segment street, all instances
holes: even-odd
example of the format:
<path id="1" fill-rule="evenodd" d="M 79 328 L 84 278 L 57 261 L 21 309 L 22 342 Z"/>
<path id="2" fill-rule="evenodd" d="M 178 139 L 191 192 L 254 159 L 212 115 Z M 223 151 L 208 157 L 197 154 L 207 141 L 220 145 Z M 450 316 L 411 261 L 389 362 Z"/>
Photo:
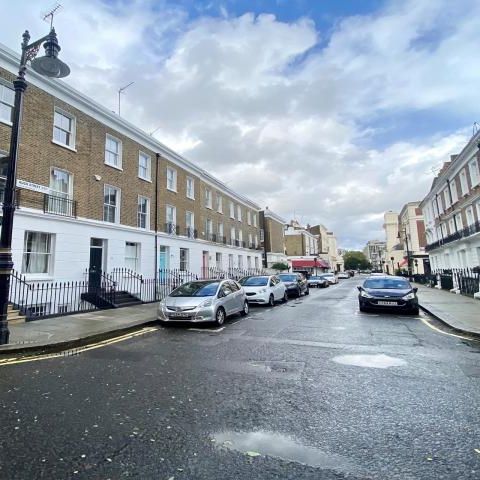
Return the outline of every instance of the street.
<path id="1" fill-rule="evenodd" d="M 71 355 L 0 367 L 0 410 L 1 414 L 0 479 L 112 479 L 127 478 L 171 480 L 192 479 L 436 479 L 474 479 L 480 477 L 480 344 L 434 330 L 419 319 L 434 323 L 423 314 L 418 317 L 379 313 L 366 315 L 358 312 L 357 292 L 358 276 L 325 289 L 310 289 L 310 295 L 272 308 L 252 307 L 249 317 L 233 316 L 221 330 L 210 326 L 169 326 L 120 342 Z"/>

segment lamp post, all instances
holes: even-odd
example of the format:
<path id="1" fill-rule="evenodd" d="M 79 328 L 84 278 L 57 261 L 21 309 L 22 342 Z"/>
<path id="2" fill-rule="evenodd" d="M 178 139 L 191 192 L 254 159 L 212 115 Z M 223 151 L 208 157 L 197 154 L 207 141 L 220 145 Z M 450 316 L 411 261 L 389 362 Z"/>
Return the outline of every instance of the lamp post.
<path id="1" fill-rule="evenodd" d="M 54 28 L 51 28 L 49 34 L 30 44 L 30 35 L 28 31 L 23 34 L 22 51 L 18 75 L 13 83 L 15 92 L 11 136 L 3 208 L 3 217 L 0 240 L 0 345 L 9 343 L 9 333 L 7 316 L 10 284 L 10 277 L 13 267 L 12 253 L 11 249 L 15 202 L 16 175 L 18 156 L 18 150 L 20 141 L 23 100 L 27 85 L 25 78 L 27 64 L 30 60 L 32 69 L 44 76 L 56 78 L 62 78 L 70 74 L 70 69 L 67 65 L 57 58 L 60 48 Z M 44 41 L 45 55 L 36 59 L 39 50 Z"/>
<path id="2" fill-rule="evenodd" d="M 408 276 L 412 276 L 411 266 L 411 262 L 409 246 L 408 241 L 408 235 L 405 227 L 404 229 L 400 230 L 399 231 L 397 238 L 400 239 L 402 238 L 401 234 L 403 233 L 405 238 L 406 249 L 407 257 L 407 270 Z"/>
<path id="3" fill-rule="evenodd" d="M 390 257 L 392 268 L 392 275 L 395 275 L 394 263 L 394 259 L 396 259 L 392 256 L 393 257 Z"/>
<path id="4" fill-rule="evenodd" d="M 417 276 L 418 274 L 418 260 L 416 259 L 415 258 L 414 263 Z"/>

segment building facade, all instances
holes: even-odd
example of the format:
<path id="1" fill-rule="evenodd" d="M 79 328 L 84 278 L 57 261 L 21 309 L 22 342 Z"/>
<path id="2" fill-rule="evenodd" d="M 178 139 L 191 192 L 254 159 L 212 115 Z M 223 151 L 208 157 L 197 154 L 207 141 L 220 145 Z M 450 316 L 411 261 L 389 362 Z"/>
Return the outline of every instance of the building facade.
<path id="1" fill-rule="evenodd" d="M 85 279 L 86 272 L 93 268 L 108 272 L 116 268 L 127 268 L 136 273 L 151 277 L 160 269 L 176 269 L 200 273 L 207 268 L 230 269 L 261 268 L 259 207 L 248 198 L 232 190 L 214 177 L 165 146 L 126 120 L 104 108 L 63 82 L 42 77 L 28 69 L 29 86 L 25 94 L 17 175 L 17 201 L 12 244 L 14 268 L 29 281 Z M 4 184 L 10 138 L 13 103 L 13 82 L 18 67 L 19 57 L 5 47 L 0 47 L 0 190 Z"/>
<path id="2" fill-rule="evenodd" d="M 260 237 L 261 243 L 264 253 L 264 267 L 271 268 L 273 264 L 280 263 L 287 264 L 287 256 L 285 253 L 285 233 L 286 221 L 266 207 L 266 209 L 260 212 Z"/>
<path id="3" fill-rule="evenodd" d="M 368 260 L 371 264 L 373 270 L 377 270 L 383 271 L 385 267 L 386 263 L 386 242 L 378 240 L 369 240 L 364 250 L 364 253 Z"/>
<path id="4" fill-rule="evenodd" d="M 426 226 L 426 250 L 430 257 L 431 270 L 459 268 L 472 268 L 480 266 L 480 169 L 479 152 L 480 132 L 476 132 L 464 147 L 460 154 L 451 156 L 450 161 L 446 162 L 434 180 L 430 191 L 423 200 L 420 205 L 424 215 Z"/>
<path id="5" fill-rule="evenodd" d="M 383 226 L 385 233 L 386 240 L 385 242 L 386 246 L 384 270 L 386 274 L 395 274 L 396 271 L 401 269 L 401 265 L 404 261 L 404 255 L 403 248 L 398 237 L 399 231 L 399 216 L 397 212 L 389 211 L 384 213 L 384 222 Z"/>

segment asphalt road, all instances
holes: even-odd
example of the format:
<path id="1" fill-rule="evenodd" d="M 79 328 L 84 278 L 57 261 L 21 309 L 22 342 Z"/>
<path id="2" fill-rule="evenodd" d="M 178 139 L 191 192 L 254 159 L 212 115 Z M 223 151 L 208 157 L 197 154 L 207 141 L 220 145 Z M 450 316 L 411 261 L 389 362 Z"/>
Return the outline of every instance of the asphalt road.
<path id="1" fill-rule="evenodd" d="M 248 318 L 233 317 L 222 330 L 169 327 L 122 342 L 72 356 L 0 367 L 0 479 L 186 479 L 316 479 L 479 479 L 480 471 L 480 345 L 433 331 L 417 317 L 358 313 L 354 278 L 327 289 L 311 291 L 311 295 L 270 309 L 256 307 Z"/>

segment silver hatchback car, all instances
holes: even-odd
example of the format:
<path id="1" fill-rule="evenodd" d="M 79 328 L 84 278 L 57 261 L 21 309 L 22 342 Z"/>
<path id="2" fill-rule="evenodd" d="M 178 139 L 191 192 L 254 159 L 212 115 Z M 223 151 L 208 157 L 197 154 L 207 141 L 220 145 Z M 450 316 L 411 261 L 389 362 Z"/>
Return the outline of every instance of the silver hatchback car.
<path id="1" fill-rule="evenodd" d="M 185 283 L 174 290 L 160 302 L 158 310 L 158 320 L 165 322 L 171 321 L 200 322 L 215 322 L 218 326 L 223 325 L 227 316 L 238 313 L 244 316 L 248 314 L 249 308 L 244 289 L 236 281 L 228 279 L 224 280 L 216 279 L 195 281 Z"/>

